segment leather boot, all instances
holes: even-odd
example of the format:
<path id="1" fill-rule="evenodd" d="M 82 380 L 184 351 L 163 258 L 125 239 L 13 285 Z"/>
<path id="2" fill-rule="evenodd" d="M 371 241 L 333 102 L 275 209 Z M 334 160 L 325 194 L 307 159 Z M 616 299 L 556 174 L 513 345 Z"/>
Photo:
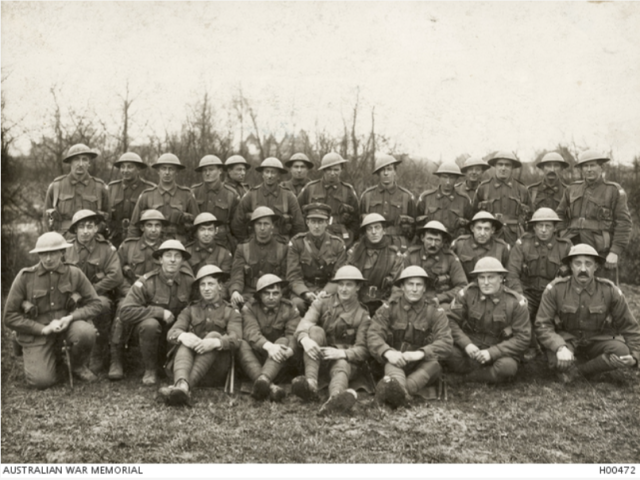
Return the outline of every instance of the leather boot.
<path id="1" fill-rule="evenodd" d="M 607 354 L 602 354 L 578 366 L 577 369 L 585 376 L 590 376 L 594 375 L 598 373 L 609 371 L 615 368 L 610 364 L 609 358 Z"/>
<path id="2" fill-rule="evenodd" d="M 123 379 L 124 375 L 123 368 L 123 349 L 121 344 L 111 344 L 110 349 L 110 368 L 108 374 L 109 380 L 119 380 Z"/>

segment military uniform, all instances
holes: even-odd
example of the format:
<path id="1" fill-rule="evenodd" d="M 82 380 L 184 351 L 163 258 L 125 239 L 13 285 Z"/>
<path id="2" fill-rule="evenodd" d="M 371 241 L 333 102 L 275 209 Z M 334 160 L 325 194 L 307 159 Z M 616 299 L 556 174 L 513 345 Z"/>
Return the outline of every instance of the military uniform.
<path id="1" fill-rule="evenodd" d="M 25 377 L 28 384 L 37 388 L 47 388 L 56 382 L 56 361 L 60 351 L 60 342 L 64 338 L 70 347 L 71 366 L 84 365 L 94 345 L 96 333 L 94 327 L 86 322 L 99 314 L 101 307 L 100 301 L 92 285 L 80 269 L 73 265 L 63 264 L 53 271 L 48 271 L 40 264 L 22 269 L 16 277 L 11 287 L 4 310 L 4 322 L 6 327 L 17 332 L 17 340 L 23 349 Z M 69 304 L 72 293 L 78 293 L 82 298 L 81 306 L 71 312 L 73 319 L 65 331 L 58 334 L 42 335 L 43 328 L 55 319 L 60 319 L 70 313 Z M 31 314 L 25 314 L 22 305 L 24 301 L 31 302 L 37 309 Z"/>
<path id="2" fill-rule="evenodd" d="M 421 194 L 418 201 L 417 222 L 421 225 L 429 221 L 439 221 L 444 225 L 454 238 L 467 232 L 467 226 L 472 216 L 471 204 L 468 197 L 460 193 L 454 189 L 449 195 L 445 195 L 442 191 L 440 186 L 426 191 Z"/>
<path id="3" fill-rule="evenodd" d="M 529 345 L 531 337 L 531 327 L 526 299 L 515 291 L 503 286 L 498 293 L 489 297 L 483 294 L 475 282 L 460 290 L 451 304 L 449 315 L 450 325 L 455 347 L 446 364 L 452 371 L 463 373 L 476 370 L 473 374 L 476 380 L 492 383 L 504 381 L 516 374 L 519 360 Z M 474 344 L 481 350 L 489 350 L 491 366 L 480 368 L 481 364 L 470 358 L 464 349 L 470 344 Z"/>
<path id="4" fill-rule="evenodd" d="M 551 369 L 557 365 L 556 351 L 563 345 L 573 352 L 582 353 L 591 360 L 578 367 L 583 374 L 593 374 L 613 369 L 609 360 L 609 355 L 614 354 L 619 356 L 632 355 L 636 360 L 636 365 L 640 364 L 640 327 L 633 315 L 622 292 L 609 280 L 596 277 L 588 285 L 582 286 L 572 277 L 558 278 L 548 285 L 544 291 L 535 322 L 535 331 L 539 341 L 547 349 L 547 356 Z"/>
<path id="5" fill-rule="evenodd" d="M 347 248 L 351 246 L 357 236 L 359 225 L 359 207 L 357 195 L 352 185 L 341 181 L 333 185 L 326 184 L 321 178 L 310 182 L 303 189 L 298 196 L 298 202 L 301 208 L 310 203 L 322 203 L 330 206 L 332 219 L 328 228 L 328 232 L 341 238 L 344 242 Z"/>
<path id="6" fill-rule="evenodd" d="M 118 247 L 127 235 L 128 226 L 135 206 L 139 197 L 143 191 L 149 188 L 155 187 L 154 183 L 140 177 L 133 182 L 125 183 L 123 179 L 115 180 L 109 183 L 108 187 L 109 201 L 111 208 L 110 223 L 110 240 L 114 246 Z"/>
<path id="7" fill-rule="evenodd" d="M 479 186 L 480 182 L 474 186 L 469 185 L 468 182 L 465 180 L 461 182 L 456 184 L 455 184 L 454 188 L 456 192 L 467 197 L 472 204 L 475 196 L 475 192 L 476 192 Z"/>
<path id="8" fill-rule="evenodd" d="M 193 193 L 197 203 L 200 213 L 208 212 L 214 215 L 219 223 L 217 225 L 218 231 L 215 237 L 216 242 L 232 253 L 237 245 L 237 243 L 231 232 L 230 225 L 241 196 L 231 186 L 219 182 L 216 186 L 211 183 L 199 183 L 191 187 Z"/>
<path id="9" fill-rule="evenodd" d="M 416 209 L 415 199 L 412 193 L 407 189 L 395 184 L 386 189 L 381 183 L 365 190 L 362 195 L 360 201 L 360 211 L 362 219 L 368 214 L 373 213 L 377 213 L 383 216 L 387 222 L 385 229 L 385 234 L 398 238 L 403 246 L 408 246 L 410 241 L 413 237 L 415 225 Z"/>
<path id="10" fill-rule="evenodd" d="M 186 213 L 192 216 L 191 221 L 200 213 L 195 199 L 190 189 L 181 185 L 175 184 L 167 191 L 161 184 L 143 191 L 138 200 L 131 218 L 128 234 L 129 237 L 140 237 L 141 233 L 138 225 L 143 211 L 150 209 L 155 209 L 162 213 L 169 224 L 164 230 L 166 239 L 177 239 L 184 243 L 187 237 L 187 231 L 185 226 L 184 215 Z"/>
<path id="11" fill-rule="evenodd" d="M 552 186 L 548 185 L 544 180 L 533 184 L 528 187 L 529 195 L 531 200 L 532 210 L 534 212 L 540 208 L 549 208 L 555 211 L 556 210 L 567 187 L 568 186 L 558 180 L 556 184 Z"/>
<path id="12" fill-rule="evenodd" d="M 505 182 L 494 177 L 480 183 L 473 202 L 473 211 L 477 212 L 481 210 L 489 212 L 505 225 L 498 234 L 502 238 L 512 247 L 516 241 L 524 232 L 531 209 L 529 193 L 526 187 L 512 177 Z"/>
<path id="13" fill-rule="evenodd" d="M 207 246 L 202 245 L 198 240 L 195 240 L 185 246 L 186 250 L 191 256 L 188 261 L 194 273 L 197 273 L 202 266 L 207 265 L 214 265 L 220 268 L 228 276 L 231 272 L 233 256 L 229 250 L 218 244 L 213 243 Z"/>
<path id="14" fill-rule="evenodd" d="M 281 186 L 293 192 L 297 197 L 302 190 L 311 180 L 307 178 L 299 180 L 300 179 L 290 179 L 281 183 Z"/>
<path id="15" fill-rule="evenodd" d="M 44 225 L 50 225 L 47 210 L 56 209 L 59 218 L 49 230 L 66 235 L 71 224 L 73 215 L 80 210 L 85 209 L 91 210 L 100 214 L 108 221 L 110 206 L 109 194 L 105 182 L 100 179 L 87 174 L 81 180 L 76 180 L 72 175 L 68 174 L 56 178 L 49 186 L 45 197 L 44 214 Z"/>
<path id="16" fill-rule="evenodd" d="M 471 278 L 471 274 L 478 260 L 485 257 L 493 257 L 499 260 L 504 265 L 508 264 L 510 246 L 503 240 L 493 237 L 485 244 L 481 245 L 477 243 L 472 235 L 462 235 L 453 241 L 451 248 L 458 257 L 462 265 L 467 278 Z"/>
<path id="17" fill-rule="evenodd" d="M 249 220 L 253 211 L 260 206 L 265 206 L 271 208 L 275 214 L 279 216 L 279 234 L 287 240 L 292 236 L 305 231 L 306 227 L 297 199 L 291 191 L 276 185 L 270 188 L 263 184 L 251 189 L 241 200 L 233 218 L 231 226 L 233 233 L 240 244 L 250 237 L 249 226 Z"/>
<path id="18" fill-rule="evenodd" d="M 237 182 L 229 178 L 224 181 L 224 185 L 230 187 L 239 195 L 240 199 L 244 197 L 244 196 L 251 188 L 249 184 L 244 182 Z"/>
<path id="19" fill-rule="evenodd" d="M 153 253 L 158 249 L 162 242 L 159 239 L 154 245 L 150 245 L 141 237 L 127 239 L 122 243 L 118 249 L 118 255 L 124 276 L 121 292 L 122 296 L 126 296 L 132 284 L 140 277 L 146 273 L 160 267 L 160 263 L 158 259 L 153 258 Z"/>

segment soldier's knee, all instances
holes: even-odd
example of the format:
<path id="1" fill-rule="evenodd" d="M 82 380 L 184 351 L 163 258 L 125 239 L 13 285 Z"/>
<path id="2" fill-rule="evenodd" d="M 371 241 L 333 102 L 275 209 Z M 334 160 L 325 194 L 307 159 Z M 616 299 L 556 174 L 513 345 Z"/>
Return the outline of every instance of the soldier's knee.
<path id="1" fill-rule="evenodd" d="M 210 332 L 203 338 L 222 338 L 222 336 L 220 333 L 216 332 Z"/>
<path id="2" fill-rule="evenodd" d="M 320 345 L 326 345 L 326 336 L 325 332 L 322 328 L 317 326 L 312 326 L 309 330 L 308 334 L 310 338 Z"/>
<path id="3" fill-rule="evenodd" d="M 238 350 L 239 354 L 241 355 L 245 355 L 251 352 L 252 352 L 252 348 L 249 343 L 245 340 L 241 340 Z"/>
<path id="4" fill-rule="evenodd" d="M 90 324 L 84 321 L 74 321 L 69 327 L 67 338 L 71 345 L 73 350 L 84 350 L 91 349 L 96 341 L 97 333 L 96 329 Z"/>
<path id="5" fill-rule="evenodd" d="M 41 390 L 46 389 L 51 387 L 57 383 L 57 378 L 55 373 L 47 375 L 38 374 L 27 376 L 26 378 L 28 385 L 34 388 Z"/>
<path id="6" fill-rule="evenodd" d="M 289 344 L 288 340 L 286 337 L 283 337 L 279 338 L 274 342 L 275 344 L 288 346 Z"/>
<path id="7" fill-rule="evenodd" d="M 614 354 L 618 356 L 618 357 L 623 356 L 630 355 L 630 350 L 626 343 L 622 341 L 618 340 L 610 340 L 605 344 L 604 353 L 609 354 Z"/>
<path id="8" fill-rule="evenodd" d="M 139 326 L 139 336 L 142 338 L 159 338 L 161 334 L 162 330 L 160 323 L 157 319 L 153 318 L 149 318 L 142 321 Z"/>
<path id="9" fill-rule="evenodd" d="M 110 312 L 112 307 L 112 301 L 108 298 L 104 296 L 100 296 L 97 298 L 99 298 L 101 306 L 101 313 L 103 313 Z"/>
<path id="10" fill-rule="evenodd" d="M 515 376 L 517 372 L 518 368 L 518 363 L 515 359 L 508 357 L 503 357 L 494 362 L 494 367 L 497 375 L 502 378 L 507 378 Z"/>

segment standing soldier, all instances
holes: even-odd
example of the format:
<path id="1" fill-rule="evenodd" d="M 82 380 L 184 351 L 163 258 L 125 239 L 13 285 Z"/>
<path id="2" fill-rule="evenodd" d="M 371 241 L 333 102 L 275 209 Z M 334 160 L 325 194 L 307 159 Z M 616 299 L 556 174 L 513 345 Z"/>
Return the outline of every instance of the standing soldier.
<path id="1" fill-rule="evenodd" d="M 186 245 L 186 249 L 190 256 L 188 262 L 194 272 L 198 272 L 205 265 L 214 265 L 221 269 L 226 276 L 230 276 L 233 256 L 229 250 L 215 242 L 216 234 L 219 227 L 220 223 L 215 216 L 208 212 L 204 212 L 199 214 L 194 221 L 194 240 Z M 223 290 L 223 297 L 225 293 Z"/>
<path id="2" fill-rule="evenodd" d="M 241 199 L 251 188 L 249 184 L 244 182 L 247 172 L 252 166 L 240 155 L 233 155 L 226 160 L 224 167 L 227 176 L 227 180 L 225 181 L 225 185 L 231 186 L 238 194 Z"/>
<path id="3" fill-rule="evenodd" d="M 328 205 L 317 203 L 305 205 L 304 210 L 308 232 L 299 234 L 292 238 L 288 245 L 287 264 L 287 279 L 293 292 L 292 300 L 302 315 L 307 311 L 309 305 L 316 300 L 318 293 L 326 290 L 327 285 L 337 269 L 346 263 L 346 249 L 342 239 L 328 233 L 327 230 L 331 209 Z"/>
<path id="4" fill-rule="evenodd" d="M 348 162 L 337 153 L 331 152 L 323 157 L 319 169 L 322 173 L 322 178 L 308 183 L 298 196 L 298 201 L 301 208 L 310 203 L 323 203 L 331 207 L 331 217 L 328 231 L 332 234 L 338 236 L 343 240 L 348 249 L 355 240 L 358 229 L 359 219 L 359 212 L 358 199 L 353 186 L 340 180 L 340 176 L 343 169 L 342 165 Z"/>
<path id="5" fill-rule="evenodd" d="M 561 228 L 566 228 L 560 235 L 572 240 L 572 244 L 585 243 L 592 246 L 598 253 L 606 259 L 605 269 L 617 269 L 619 256 L 626 249 L 631 237 L 632 224 L 627 202 L 627 195 L 619 184 L 605 180 L 603 176 L 603 164 L 609 161 L 607 157 L 589 149 L 580 155 L 576 165 L 580 167 L 584 180 L 572 183 L 566 190 L 556 211 L 563 222 Z"/>
<path id="6" fill-rule="evenodd" d="M 493 214 L 504 226 L 500 233 L 501 237 L 512 247 L 516 241 L 524 232 L 531 210 L 529 192 L 525 186 L 513 177 L 513 170 L 522 166 L 522 164 L 513 153 L 503 151 L 495 153 L 488 163 L 495 168 L 495 175 L 489 179 L 482 182 L 476 192 L 473 203 L 474 213 L 483 210 Z"/>
<path id="7" fill-rule="evenodd" d="M 167 238 L 180 240 L 183 244 L 186 240 L 188 231 L 199 212 L 197 203 L 190 189 L 176 183 L 177 172 L 185 168 L 175 154 L 165 153 L 159 157 L 158 161 L 152 166 L 159 174 L 159 184 L 144 191 L 140 196 L 133 212 L 128 233 L 128 237 L 140 237 L 138 223 L 143 212 L 148 209 L 154 209 L 160 211 L 169 223 L 165 232 Z"/>
<path id="8" fill-rule="evenodd" d="M 531 331 L 526 299 L 518 293 L 503 285 L 507 271 L 496 258 L 486 257 L 478 261 L 472 273 L 476 277 L 475 281 L 460 291 L 452 301 L 449 317 L 454 346 L 452 354 L 444 364 L 453 371 L 459 373 L 468 373 L 464 380 L 488 383 L 500 383 L 514 377 L 517 372 L 518 364 L 530 341 Z"/>
<path id="9" fill-rule="evenodd" d="M 454 238 L 465 233 L 472 215 L 471 202 L 467 196 L 458 192 L 454 187 L 457 180 L 462 174 L 457 164 L 453 163 L 442 163 L 434 175 L 439 176 L 439 187 L 422 192 L 418 201 L 418 212 L 417 221 L 421 224 L 435 220 L 440 222 L 444 225 Z"/>
<path id="10" fill-rule="evenodd" d="M 11 287 L 4 310 L 4 325 L 17 333 L 17 341 L 23 350 L 25 379 L 28 385 L 42 390 L 56 383 L 58 354 L 63 340 L 69 346 L 72 373 L 84 381 L 92 382 L 97 380 L 96 376 L 87 368 L 86 364 L 95 341 L 95 330 L 87 321 L 99 314 L 101 308 L 100 301 L 93 287 L 82 271 L 75 266 L 63 263 L 64 252 L 72 246 L 57 232 L 49 232 L 39 236 L 34 249 L 29 253 L 38 253 L 40 260 L 37 265 L 22 269 L 16 277 Z M 76 294 L 82 301 L 71 300 L 72 294 Z"/>
<path id="11" fill-rule="evenodd" d="M 218 224 L 215 239 L 217 243 L 231 252 L 235 251 L 237 243 L 235 239 L 231 234 L 230 224 L 241 197 L 233 187 L 222 182 L 223 164 L 219 158 L 213 155 L 206 155 L 200 161 L 195 171 L 201 173 L 203 181 L 191 187 L 200 213 L 208 212 L 216 217 Z"/>
<path id="12" fill-rule="evenodd" d="M 496 258 L 503 264 L 507 264 L 508 262 L 510 247 L 506 242 L 496 237 L 496 233 L 502 229 L 502 223 L 489 213 L 481 211 L 477 213 L 473 218 L 469 227 L 471 231 L 471 235 L 463 235 L 454 240 L 452 244 L 452 249 L 459 259 L 462 265 L 468 280 L 470 278 L 470 274 L 478 260 L 488 256 Z"/>
<path id="13" fill-rule="evenodd" d="M 295 196 L 291 191 L 280 186 L 279 182 L 281 174 L 287 172 L 276 157 L 268 157 L 255 169 L 262 174 L 263 183 L 253 188 L 242 198 L 236 211 L 232 223 L 232 230 L 239 243 L 246 242 L 250 234 L 249 228 L 250 218 L 257 207 L 264 206 L 269 207 L 279 218 L 279 233 L 287 242 L 291 236 L 305 231 L 304 219 Z"/>
<path id="14" fill-rule="evenodd" d="M 100 179 L 89 175 L 90 161 L 98 156 L 98 152 L 82 144 L 76 144 L 71 147 L 62 162 L 70 165 L 70 173 L 56 178 L 49 186 L 45 198 L 44 222 L 50 230 L 66 235 L 72 220 L 73 215 L 78 211 L 84 209 L 90 209 L 100 214 L 102 218 L 108 219 L 109 207 L 109 197 L 106 184 Z"/>
<path id="15" fill-rule="evenodd" d="M 109 199 L 111 208 L 110 225 L 110 240 L 113 245 L 118 248 L 126 236 L 129 227 L 132 214 L 137 201 L 143 190 L 150 188 L 155 187 L 155 184 L 141 177 L 141 171 L 147 168 L 146 163 L 142 160 L 140 156 L 132 152 L 126 152 L 114 163 L 114 167 L 118 168 L 122 178 L 110 182 L 108 186 Z"/>
<path id="16" fill-rule="evenodd" d="M 416 210 L 414 195 L 407 189 L 397 185 L 397 165 L 402 162 L 389 155 L 383 154 L 377 156 L 373 173 L 379 177 L 379 184 L 365 190 L 360 199 L 360 213 L 362 218 L 371 213 L 381 214 L 387 221 L 386 234 L 397 240 L 396 244 L 406 250 L 414 234 Z"/>
<path id="17" fill-rule="evenodd" d="M 455 185 L 455 189 L 460 193 L 467 196 L 472 203 L 481 180 L 482 174 L 492 167 L 479 157 L 470 157 L 465 160 L 460 172 L 465 175 L 465 180 Z"/>
<path id="18" fill-rule="evenodd" d="M 308 177 L 309 172 L 314 166 L 313 162 L 303 153 L 295 153 L 289 160 L 285 162 L 285 166 L 290 170 L 291 179 L 286 181 L 282 182 L 282 186 L 292 191 L 297 198 L 300 192 L 310 181 Z"/>
<path id="19" fill-rule="evenodd" d="M 543 156 L 537 166 L 543 173 L 543 178 L 540 182 L 533 184 L 528 187 L 532 208 L 534 212 L 541 208 L 547 208 L 556 210 L 567 187 L 562 181 L 561 175 L 563 170 L 570 166 L 559 153 L 553 152 L 549 152 Z"/>

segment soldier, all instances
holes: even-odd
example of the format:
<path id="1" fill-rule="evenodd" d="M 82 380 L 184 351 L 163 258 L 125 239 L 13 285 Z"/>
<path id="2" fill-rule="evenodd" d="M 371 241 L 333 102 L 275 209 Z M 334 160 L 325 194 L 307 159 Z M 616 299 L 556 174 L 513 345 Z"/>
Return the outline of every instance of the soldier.
<path id="1" fill-rule="evenodd" d="M 364 367 L 369 356 L 366 345 L 366 334 L 370 324 L 370 319 L 367 309 L 358 302 L 358 291 L 365 281 L 360 271 L 353 266 L 344 266 L 338 270 L 332 280 L 338 284 L 337 293 L 316 299 L 296 329 L 295 338 L 304 350 L 305 375 L 295 378 L 292 383 L 292 392 L 306 401 L 317 398 L 319 371 L 321 367 L 329 369 L 330 380 L 329 387 L 329 400 L 320 408 L 320 413 L 344 412 L 350 410 L 358 399 L 355 389 L 349 389 L 349 380 L 355 379 Z"/>
<path id="2" fill-rule="evenodd" d="M 637 366 L 640 358 L 640 326 L 632 313 L 622 292 L 609 280 L 595 277 L 596 271 L 605 261 L 592 246 L 584 244 L 574 245 L 564 260 L 570 267 L 572 273 L 568 277 L 556 279 L 545 288 L 535 322 L 535 330 L 540 343 L 545 347 L 550 368 L 558 371 L 560 379 L 565 383 L 570 383 L 580 375 L 589 376 L 606 371 Z M 576 366 L 576 356 L 584 357 L 587 361 Z"/>
<path id="3" fill-rule="evenodd" d="M 45 197 L 44 216 L 44 222 L 50 230 L 66 235 L 72 220 L 73 215 L 78 211 L 84 209 L 90 209 L 100 214 L 102 218 L 108 219 L 109 205 L 109 197 L 106 184 L 100 179 L 89 175 L 89 168 L 92 159 L 96 158 L 99 153 L 83 144 L 76 144 L 71 147 L 62 162 L 70 165 L 70 173 L 56 178 L 49 186 Z"/>
<path id="4" fill-rule="evenodd" d="M 141 177 L 141 172 L 148 167 L 140 156 L 132 152 L 126 152 L 114 163 L 114 167 L 119 169 L 121 178 L 110 182 L 108 186 L 109 202 L 111 207 L 110 226 L 110 240 L 113 245 L 118 248 L 126 236 L 129 227 L 132 214 L 137 201 L 143 190 L 150 188 L 155 187 L 155 184 Z"/>
<path id="5" fill-rule="evenodd" d="M 448 368 L 457 373 L 468 373 L 463 380 L 487 383 L 498 383 L 506 381 L 515 376 L 518 368 L 518 364 L 530 341 L 531 335 L 531 328 L 526 300 L 523 296 L 503 285 L 507 271 L 496 258 L 486 257 L 478 260 L 472 273 L 476 277 L 474 281 L 458 293 L 451 304 L 449 319 L 454 342 L 453 354 L 444 362 Z"/>
<path id="6" fill-rule="evenodd" d="M 526 224 L 531 211 L 529 193 L 526 187 L 513 177 L 513 170 L 522 166 L 522 164 L 513 153 L 503 151 L 495 153 L 488 162 L 495 170 L 495 175 L 489 179 L 482 182 L 479 186 L 473 201 L 474 213 L 483 210 L 493 214 L 499 220 L 503 223 L 504 227 L 500 232 L 500 238 L 504 239 L 510 246 L 514 245 L 516 240 L 524 233 Z"/>
<path id="7" fill-rule="evenodd" d="M 296 348 L 294 334 L 300 320 L 300 315 L 293 303 L 283 298 L 283 287 L 286 282 L 276 275 L 266 274 L 258 280 L 254 297 L 245 304 L 242 310 L 242 339 L 238 353 L 238 358 L 244 372 L 253 383 L 251 395 L 257 400 L 263 400 L 269 397 L 271 401 L 280 402 L 285 396 L 285 391 L 274 382 L 287 361 L 294 356 Z"/>
<path id="8" fill-rule="evenodd" d="M 528 187 L 532 207 L 534 212 L 541 208 L 548 208 L 556 210 L 567 187 L 561 180 L 562 171 L 569 166 L 568 162 L 558 153 L 554 152 L 550 152 L 545 154 L 537 165 L 544 175 L 542 181 L 533 184 Z"/>
<path id="9" fill-rule="evenodd" d="M 188 231 L 199 212 L 197 203 L 190 189 L 176 183 L 177 172 L 185 168 L 175 154 L 165 153 L 159 157 L 158 161 L 152 166 L 159 174 L 159 185 L 144 191 L 139 198 L 132 215 L 128 233 L 128 237 L 140 237 L 138 225 L 142 212 L 148 209 L 154 209 L 160 211 L 168 222 L 165 233 L 166 237 L 172 239 L 177 239 L 183 244 L 186 240 Z"/>
<path id="10" fill-rule="evenodd" d="M 236 211 L 231 226 L 234 234 L 240 243 L 247 241 L 250 234 L 249 225 L 252 213 L 257 207 L 266 206 L 273 210 L 279 216 L 279 233 L 287 242 L 291 236 L 306 231 L 303 217 L 295 195 L 289 190 L 279 186 L 280 175 L 287 172 L 276 157 L 268 157 L 255 169 L 262 174 L 263 183 L 253 188 L 242 198 Z"/>
<path id="11" fill-rule="evenodd" d="M 244 182 L 247 172 L 252 166 L 240 155 L 233 155 L 226 160 L 224 167 L 227 177 L 225 184 L 232 187 L 238 194 L 241 199 L 251 188 L 249 184 Z"/>
<path id="12" fill-rule="evenodd" d="M 555 226 L 560 220 L 555 212 L 549 208 L 541 208 L 534 213 L 529 223 L 533 228 L 533 233 L 529 232 L 519 238 L 510 253 L 507 269 L 507 285 L 527 299 L 531 324 L 535 320 L 541 297 L 545 288 L 556 276 L 568 274 L 568 269 L 562 267 L 562 260 L 568 253 L 571 247 L 570 240 L 555 237 Z M 537 355 L 539 348 L 535 335 L 532 335 L 530 348 L 525 354 L 524 361 L 530 361 Z"/>
<path id="13" fill-rule="evenodd" d="M 337 269 L 346 263 L 346 249 L 343 241 L 338 237 L 327 233 L 328 222 L 330 217 L 331 208 L 327 205 L 319 203 L 305 205 L 304 210 L 308 232 L 299 234 L 292 238 L 288 245 L 287 264 L 287 279 L 293 292 L 292 301 L 302 315 L 307 311 L 309 305 L 316 299 L 319 292 L 327 290 L 327 285 Z"/>
<path id="14" fill-rule="evenodd" d="M 465 233 L 472 215 L 471 202 L 467 196 L 458 192 L 454 187 L 456 180 L 463 175 L 456 163 L 442 163 L 434 175 L 439 176 L 439 187 L 422 192 L 418 201 L 418 215 L 417 220 L 420 224 L 435 220 L 440 222 L 444 225 L 454 238 Z"/>
<path id="15" fill-rule="evenodd" d="M 339 180 L 343 169 L 342 165 L 348 162 L 338 154 L 332 151 L 323 157 L 319 169 L 322 173 L 322 178 L 308 183 L 298 195 L 298 201 L 301 208 L 310 203 L 323 203 L 330 206 L 332 216 L 328 230 L 332 234 L 340 237 L 348 249 L 355 240 L 358 231 L 359 215 L 358 199 L 353 186 Z"/>
<path id="16" fill-rule="evenodd" d="M 357 267 L 363 274 L 367 282 L 359 292 L 360 301 L 367 306 L 372 315 L 382 303 L 391 293 L 394 280 L 402 269 L 403 257 L 398 247 L 392 244 L 392 239 L 385 234 L 385 225 L 386 221 L 382 215 L 375 213 L 365 216 L 360 227 L 364 235 L 347 253 L 347 264 Z"/>
<path id="17" fill-rule="evenodd" d="M 188 262 L 194 272 L 198 271 L 205 265 L 215 265 L 221 269 L 226 276 L 230 276 L 233 257 L 230 251 L 216 242 L 215 241 L 220 223 L 215 216 L 208 212 L 204 212 L 199 214 L 194 221 L 195 237 L 191 242 L 186 245 L 186 249 L 191 256 Z M 223 288 L 223 296 L 225 295 Z"/>
<path id="18" fill-rule="evenodd" d="M 478 260 L 484 257 L 490 256 L 499 259 L 503 265 L 508 263 L 510 247 L 506 242 L 496 237 L 496 233 L 502 229 L 502 223 L 488 212 L 478 212 L 473 218 L 469 227 L 471 231 L 471 235 L 463 235 L 454 240 L 452 244 L 452 249 L 459 259 L 462 265 L 468 280 L 470 278 L 470 274 Z"/>
<path id="19" fill-rule="evenodd" d="M 160 259 L 160 268 L 146 273 L 133 284 L 120 309 L 120 318 L 125 326 L 131 326 L 133 336 L 138 339 L 145 369 L 142 381 L 143 385 L 155 385 L 157 381 L 157 372 L 158 364 L 165 356 L 164 331 L 174 322 L 176 317 L 189 302 L 194 278 L 190 268 L 182 262 L 189 259 L 189 254 L 178 240 L 166 240 L 154 253 L 154 257 Z"/>
<path id="20" fill-rule="evenodd" d="M 407 248 L 414 235 L 416 208 L 415 200 L 413 194 L 407 189 L 397 185 L 397 165 L 402 162 L 389 155 L 383 154 L 377 156 L 373 173 L 378 176 L 379 184 L 366 189 L 360 198 L 360 213 L 362 218 L 371 213 L 381 214 L 387 221 L 386 234 L 397 240 L 396 244 L 401 246 L 403 250 Z"/>
<path id="21" fill-rule="evenodd" d="M 436 303 L 446 309 L 459 290 L 468 284 L 467 278 L 459 259 L 450 249 L 451 237 L 444 225 L 437 221 L 431 221 L 418 228 L 417 230 L 423 245 L 410 247 L 404 259 L 404 267 L 416 265 L 424 269 L 433 280 L 427 286 L 426 298 L 435 299 Z"/>
<path id="22" fill-rule="evenodd" d="M 603 179 L 603 165 L 610 159 L 590 149 L 580 155 L 576 165 L 580 167 L 584 180 L 572 183 L 566 190 L 556 211 L 563 222 L 561 236 L 571 239 L 573 244 L 585 243 L 595 248 L 598 254 L 606 258 L 605 269 L 617 269 L 619 256 L 626 248 L 631 236 L 632 224 L 625 191 L 616 183 Z"/>
<path id="23" fill-rule="evenodd" d="M 440 364 L 451 352 L 453 343 L 447 319 L 443 309 L 428 302 L 425 295 L 429 276 L 421 267 L 411 266 L 404 269 L 397 281 L 402 291 L 402 295 L 391 300 L 378 309 L 373 318 L 367 334 L 367 345 L 370 353 L 380 364 L 384 365 L 384 377 L 377 383 L 376 394 L 378 401 L 386 403 L 395 408 L 404 405 L 424 388 L 438 379 L 442 370 Z"/>
<path id="24" fill-rule="evenodd" d="M 455 189 L 460 193 L 467 196 L 472 203 L 484 172 L 492 167 L 479 157 L 470 157 L 465 160 L 460 172 L 465 176 L 465 180 L 455 185 Z"/>
<path id="25" fill-rule="evenodd" d="M 297 197 L 305 185 L 306 186 L 310 180 L 308 177 L 310 170 L 314 168 L 313 162 L 303 153 L 295 153 L 290 159 L 285 162 L 285 167 L 289 169 L 291 176 L 290 180 L 282 182 L 282 186 L 292 191 Z"/>
<path id="26" fill-rule="evenodd" d="M 255 291 L 257 280 L 265 274 L 270 273 L 281 277 L 285 277 L 286 269 L 287 245 L 278 241 L 274 235 L 275 223 L 277 216 L 269 207 L 259 207 L 253 212 L 250 224 L 254 234 L 249 241 L 238 246 L 234 255 L 231 271 L 231 277 L 229 283 L 229 291 L 231 295 L 231 301 L 235 308 L 239 308 L 252 297 Z"/>
<path id="27" fill-rule="evenodd" d="M 239 312 L 222 300 L 222 287 L 221 278 L 225 274 L 215 265 L 206 265 L 199 270 L 195 279 L 197 283 L 200 296 L 199 300 L 192 302 L 180 313 L 176 322 L 167 333 L 167 341 L 174 346 L 168 368 L 172 367 L 174 385 L 160 388 L 159 394 L 169 405 L 184 405 L 190 402 L 191 390 L 200 384 L 209 385 L 220 384 L 225 377 L 231 365 L 231 358 L 237 350 L 242 336 L 242 320 Z"/>
<path id="28" fill-rule="evenodd" d="M 107 241 L 98 231 L 99 225 L 103 220 L 99 215 L 90 210 L 81 210 L 75 213 L 68 231 L 74 236 L 71 241 L 72 247 L 66 253 L 65 258 L 67 263 L 75 265 L 80 268 L 96 290 L 101 304 L 101 312 L 92 319 L 98 333 L 94 348 L 91 355 L 89 367 L 97 375 L 103 368 L 108 354 L 109 336 L 113 314 L 113 303 L 124 280 L 121 266 L 116 248 Z"/>
<path id="29" fill-rule="evenodd" d="M 40 259 L 37 265 L 22 269 L 16 277 L 11 287 L 4 310 L 4 325 L 17 333 L 17 341 L 23 350 L 25 379 L 28 385 L 41 389 L 50 387 L 57 382 L 56 365 L 61 342 L 68 344 L 73 374 L 84 381 L 92 382 L 97 380 L 96 376 L 87 368 L 86 364 L 95 341 L 95 329 L 87 321 L 99 314 L 101 308 L 100 301 L 92 285 L 79 268 L 63 263 L 64 252 L 72 246 L 57 232 L 49 232 L 40 236 L 30 253 L 37 253 Z M 77 294 L 81 301 L 72 300 L 72 294 Z"/>
<path id="30" fill-rule="evenodd" d="M 207 212 L 215 216 L 218 223 L 215 238 L 216 242 L 230 252 L 235 251 L 237 243 L 230 230 L 230 224 L 241 197 L 234 188 L 222 182 L 223 163 L 219 158 L 213 155 L 206 155 L 200 161 L 195 171 L 201 172 L 203 181 L 191 187 L 193 193 L 201 213 Z"/>

